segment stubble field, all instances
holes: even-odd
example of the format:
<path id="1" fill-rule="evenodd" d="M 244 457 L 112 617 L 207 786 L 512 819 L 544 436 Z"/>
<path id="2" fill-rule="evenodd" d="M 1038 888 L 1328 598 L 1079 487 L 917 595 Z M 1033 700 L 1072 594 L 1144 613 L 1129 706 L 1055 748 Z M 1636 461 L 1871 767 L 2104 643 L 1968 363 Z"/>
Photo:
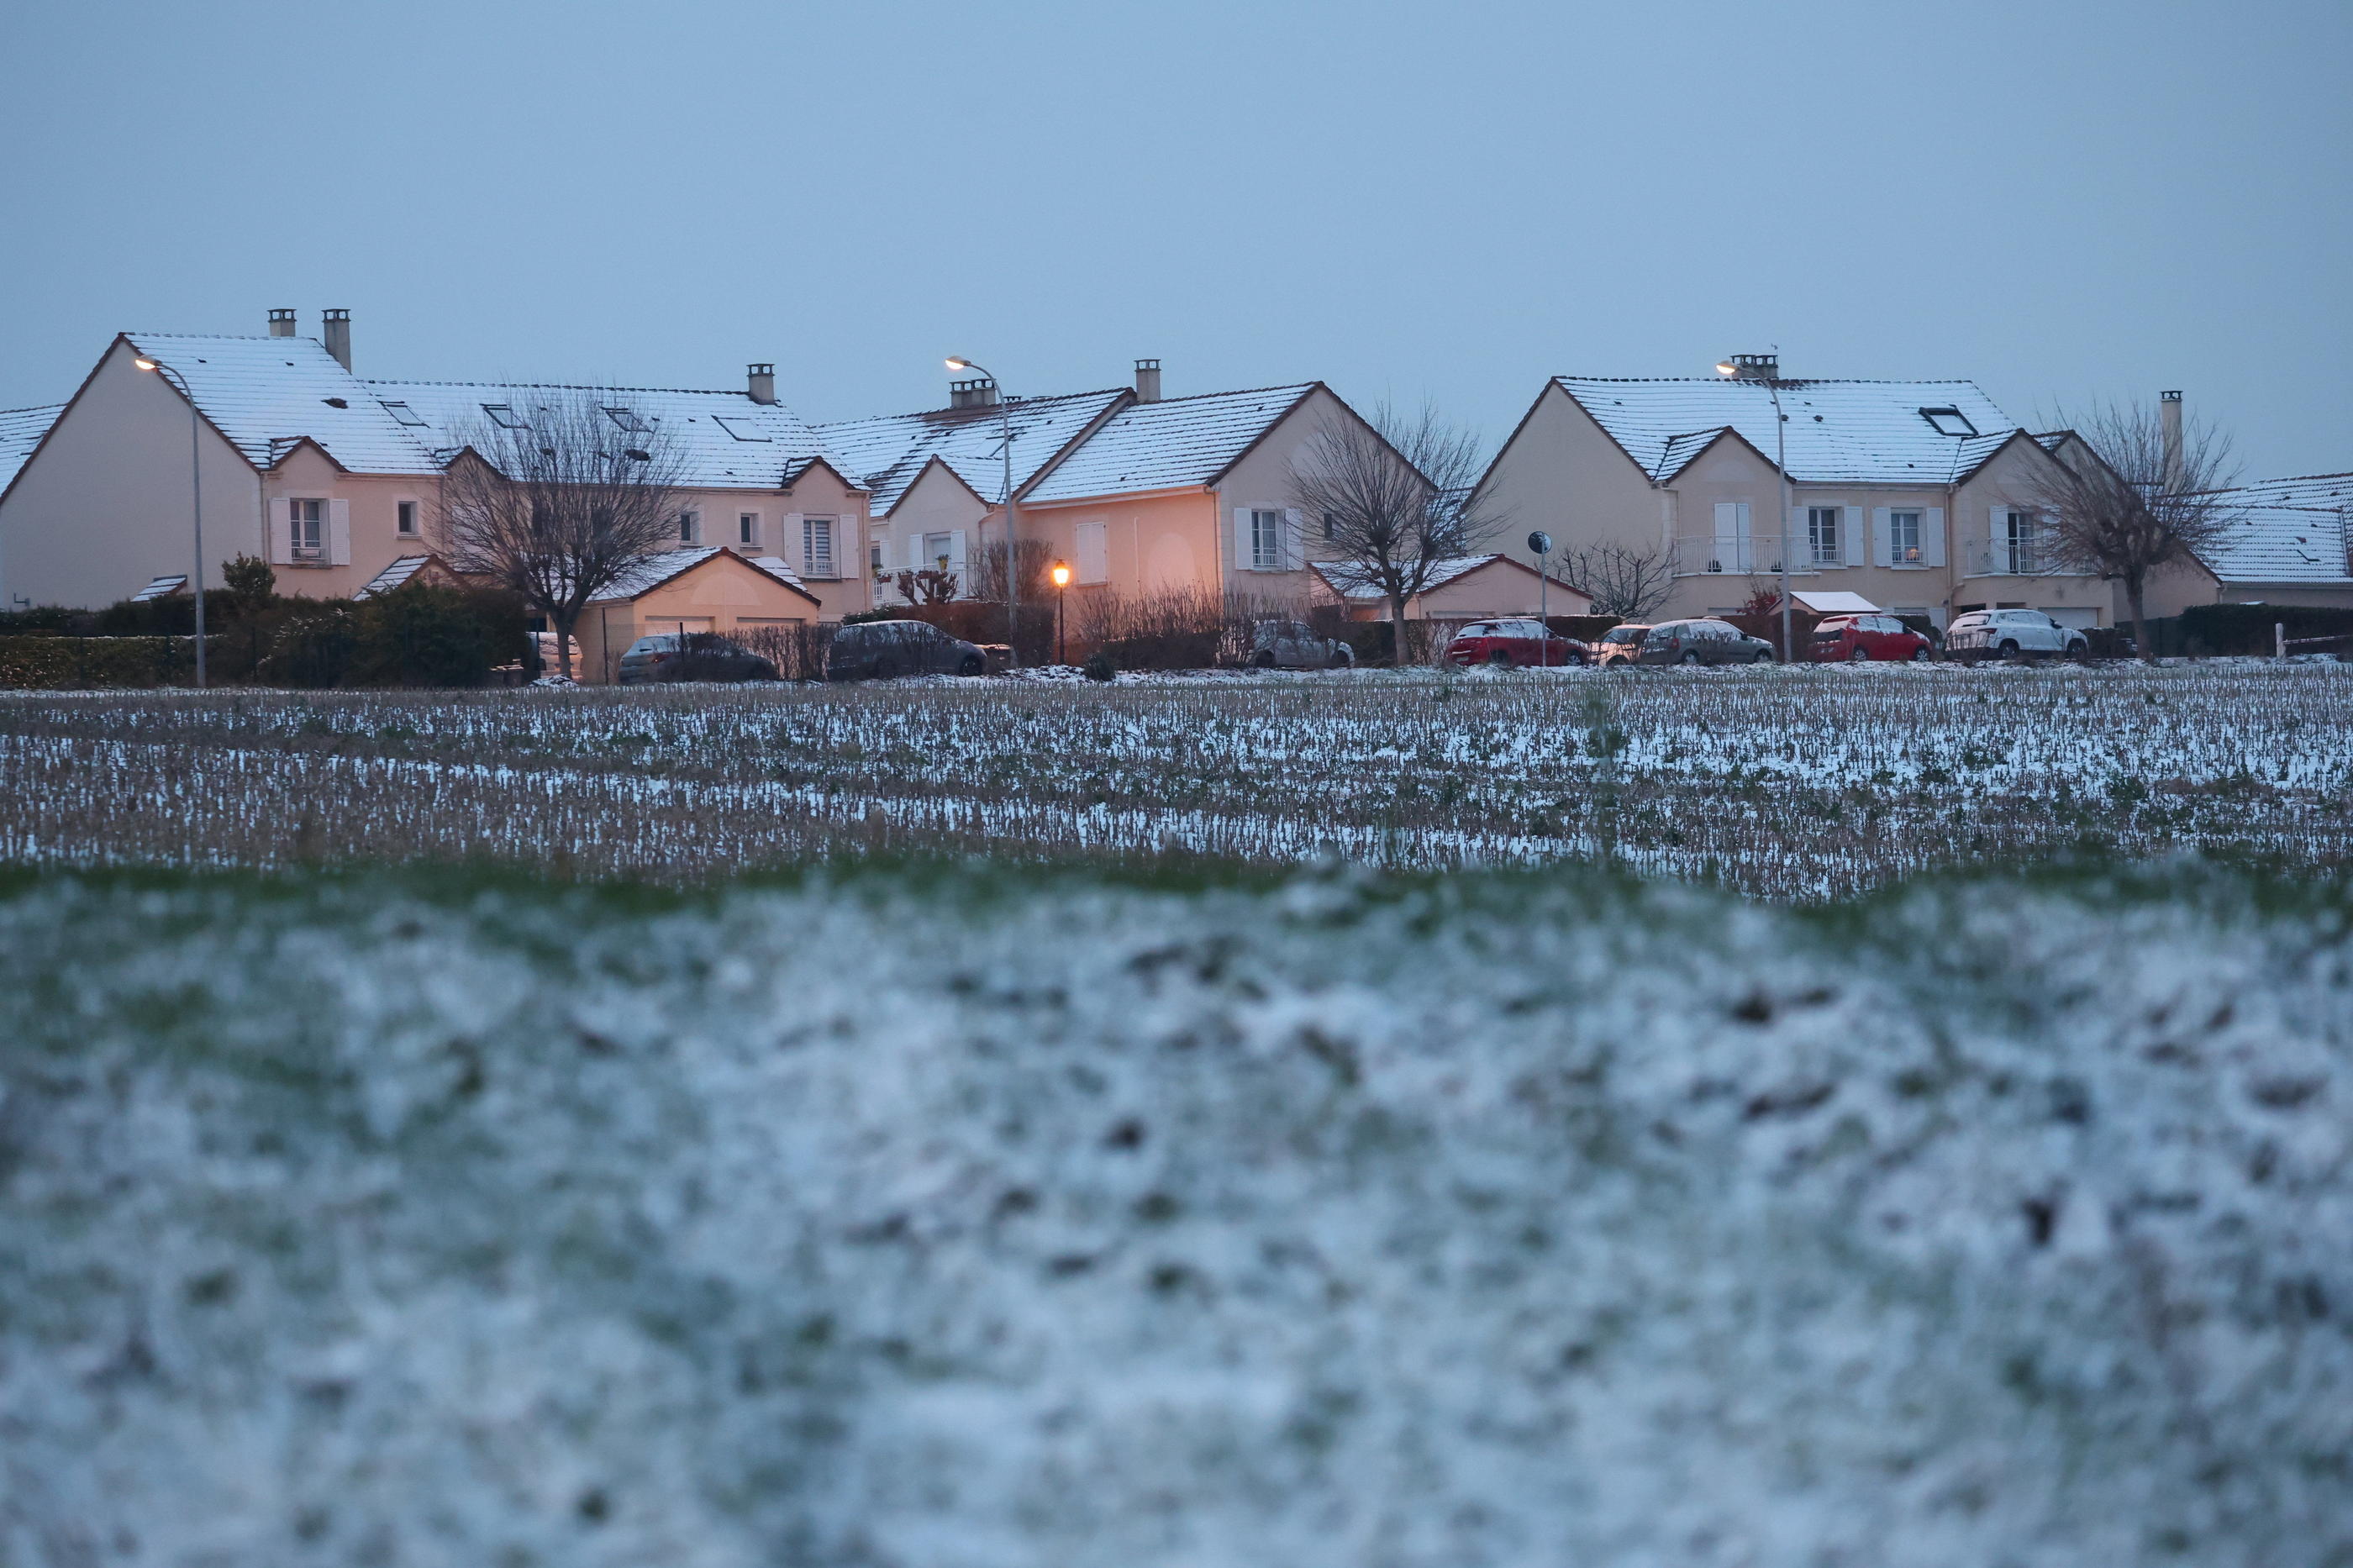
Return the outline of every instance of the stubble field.
<path id="1" fill-rule="evenodd" d="M 37 865 L 275 866 L 297 862 L 493 861 L 565 874 L 683 880 L 845 858 L 940 856 L 1108 865 L 1192 860 L 1275 868 L 1335 858 L 1399 869 L 1596 862 L 1784 901 L 1830 900 L 1936 868 L 2191 852 L 2315 869 L 2340 865 L 2353 842 L 2353 670 L 2332 663 L 2223 662 L 2179 667 L 1962 670 L 1952 667 L 1440 676 L 1423 673 L 1087 683 L 999 679 L 876 686 L 471 693 L 19 693 L 0 700 L 0 859 Z"/>

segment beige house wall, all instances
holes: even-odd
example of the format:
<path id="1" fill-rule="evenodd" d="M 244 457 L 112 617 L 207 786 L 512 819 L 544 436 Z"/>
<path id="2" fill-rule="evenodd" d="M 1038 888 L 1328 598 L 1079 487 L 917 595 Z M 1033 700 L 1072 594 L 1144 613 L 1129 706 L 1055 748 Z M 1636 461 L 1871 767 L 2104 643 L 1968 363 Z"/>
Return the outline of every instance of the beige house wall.
<path id="1" fill-rule="evenodd" d="M 1632 549 L 1663 549 L 1672 533 L 1672 498 L 1652 487 L 1645 475 L 1574 400 L 1556 384 L 1549 382 L 1490 468 L 1482 487 L 1482 500 L 1497 520 L 1479 549 L 1506 551 L 1538 528 L 1551 533 L 1561 549 L 1613 542 Z"/>
<path id="2" fill-rule="evenodd" d="M 641 635 L 681 630 L 730 634 L 755 626 L 786 624 L 810 625 L 828 618 L 822 608 L 758 568 L 723 554 L 633 600 L 591 603 L 579 622 L 576 678 L 595 684 L 613 680 L 620 655 Z"/>
<path id="3" fill-rule="evenodd" d="M 1507 561 L 1487 564 L 1407 602 L 1407 618 L 1461 622 L 1502 616 L 1535 616 L 1541 610 L 1554 616 L 1589 615 L 1591 600 L 1556 578 L 1546 591 L 1533 569 Z M 1387 602 L 1347 601 L 1348 618 L 1360 621 L 1386 621 L 1390 615 Z M 1320 595 L 1328 603 L 1332 596 L 1327 589 Z"/>
<path id="4" fill-rule="evenodd" d="M 1082 523 L 1104 523 L 1108 579 L 1101 584 L 1073 582 L 1068 592 L 1068 612 L 1076 626 L 1088 600 L 1163 594 L 1214 594 L 1217 590 L 1216 497 L 1206 490 L 1195 489 L 1155 495 L 1119 496 L 1102 500 L 1022 508 L 1021 523 L 1024 537 L 1045 540 L 1051 558 L 1078 566 L 1077 531 Z M 1000 538 L 1001 518 L 992 512 L 987 527 L 989 538 Z"/>
<path id="5" fill-rule="evenodd" d="M 118 341 L 0 502 L 0 605 L 20 597 L 32 604 L 95 608 L 129 596 L 157 576 L 192 572 L 195 565 L 189 405 L 159 374 L 137 370 L 134 352 Z M 235 554 L 261 552 L 260 477 L 237 448 L 205 424 L 197 437 L 204 508 L 205 576 L 208 585 L 220 585 L 219 563 Z"/>
<path id="6" fill-rule="evenodd" d="M 904 604 L 894 584 L 897 573 L 909 569 L 911 542 L 933 533 L 965 534 L 967 564 L 961 574 L 959 595 L 969 593 L 969 560 L 977 557 L 983 521 L 996 514 L 996 509 L 979 500 L 968 487 L 943 464 L 930 464 L 902 495 L 888 518 L 873 522 L 873 538 L 882 544 L 884 573 L 893 581 L 888 585 L 878 584 L 873 590 L 875 603 Z"/>

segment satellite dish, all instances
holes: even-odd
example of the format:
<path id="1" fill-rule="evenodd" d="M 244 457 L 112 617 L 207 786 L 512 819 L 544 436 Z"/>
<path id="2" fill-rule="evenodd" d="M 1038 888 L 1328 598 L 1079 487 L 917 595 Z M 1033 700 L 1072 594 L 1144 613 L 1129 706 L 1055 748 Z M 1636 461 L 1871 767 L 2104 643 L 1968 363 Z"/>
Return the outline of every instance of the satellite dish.
<path id="1" fill-rule="evenodd" d="M 1550 534 L 1542 531 L 1535 531 L 1528 535 L 1526 544 L 1531 552 L 1540 557 L 1547 555 L 1554 545 Z"/>

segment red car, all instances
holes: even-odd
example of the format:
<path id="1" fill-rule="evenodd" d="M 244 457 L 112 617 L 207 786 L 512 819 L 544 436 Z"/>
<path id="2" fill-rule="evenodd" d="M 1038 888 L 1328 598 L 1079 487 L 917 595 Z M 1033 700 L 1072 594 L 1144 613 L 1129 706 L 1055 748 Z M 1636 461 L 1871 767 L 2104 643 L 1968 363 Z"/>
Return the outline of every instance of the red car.
<path id="1" fill-rule="evenodd" d="M 1894 616 L 1878 613 L 1833 616 L 1817 624 L 1808 655 L 1812 661 L 1926 661 L 1933 656 L 1931 640 L 1908 627 Z"/>
<path id="2" fill-rule="evenodd" d="M 1585 643 L 1553 633 L 1532 618 L 1473 622 L 1461 628 L 1446 647 L 1443 657 L 1448 663 L 1463 666 L 1482 664 L 1517 667 L 1581 665 L 1589 662 L 1591 648 Z"/>

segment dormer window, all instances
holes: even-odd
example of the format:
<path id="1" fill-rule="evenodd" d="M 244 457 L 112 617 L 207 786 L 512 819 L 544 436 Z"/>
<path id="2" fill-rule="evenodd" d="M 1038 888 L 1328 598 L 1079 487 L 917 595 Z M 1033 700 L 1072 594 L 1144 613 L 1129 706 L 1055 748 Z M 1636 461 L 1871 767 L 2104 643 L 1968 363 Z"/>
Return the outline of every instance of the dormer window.
<path id="1" fill-rule="evenodd" d="M 497 427 L 512 430 L 528 428 L 527 421 L 521 417 L 509 405 L 482 405 L 483 412 Z"/>
<path id="2" fill-rule="evenodd" d="M 384 402 L 381 406 L 400 425 L 410 427 L 424 427 L 427 423 L 405 402 Z"/>
<path id="3" fill-rule="evenodd" d="M 1971 421 L 1956 407 L 1922 407 L 1919 412 L 1939 433 L 1947 436 L 1964 437 L 1974 437 L 1978 433 Z"/>
<path id="4" fill-rule="evenodd" d="M 643 421 L 628 407 L 607 406 L 602 410 L 621 431 L 633 433 L 648 428 Z"/>

